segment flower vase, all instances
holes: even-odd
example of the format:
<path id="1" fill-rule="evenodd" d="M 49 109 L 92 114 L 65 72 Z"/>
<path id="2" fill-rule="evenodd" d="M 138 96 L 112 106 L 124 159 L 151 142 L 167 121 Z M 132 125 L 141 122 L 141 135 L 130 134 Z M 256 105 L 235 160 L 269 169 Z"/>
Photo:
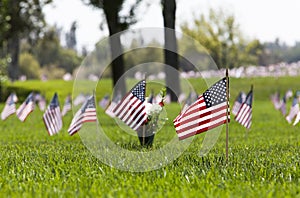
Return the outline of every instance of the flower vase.
<path id="1" fill-rule="evenodd" d="M 139 128 L 137 132 L 138 132 L 138 136 L 140 143 L 141 146 L 144 147 L 152 147 L 152 146 L 154 139 L 155 134 L 151 131 L 147 130 L 147 126 L 145 125 Z"/>

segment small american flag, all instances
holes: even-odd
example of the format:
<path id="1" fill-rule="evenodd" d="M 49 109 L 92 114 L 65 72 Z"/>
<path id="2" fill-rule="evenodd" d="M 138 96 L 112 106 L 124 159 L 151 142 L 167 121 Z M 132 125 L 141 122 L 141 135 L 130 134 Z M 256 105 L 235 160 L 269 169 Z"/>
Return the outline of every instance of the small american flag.
<path id="1" fill-rule="evenodd" d="M 183 101 L 187 98 L 186 97 L 185 93 L 181 93 L 178 98 L 178 102 L 180 103 L 185 102 Z"/>
<path id="2" fill-rule="evenodd" d="M 232 114 L 235 115 L 237 114 L 240 108 L 244 102 L 246 97 L 245 98 L 245 94 L 244 92 L 240 92 L 235 101 L 232 109 Z"/>
<path id="3" fill-rule="evenodd" d="M 62 118 L 60 110 L 59 102 L 57 94 L 55 93 L 48 107 L 43 116 L 43 120 L 49 135 L 51 136 L 59 132 L 62 128 Z"/>
<path id="4" fill-rule="evenodd" d="M 18 118 L 23 122 L 24 122 L 31 112 L 34 110 L 35 106 L 33 93 L 30 93 L 28 97 L 26 99 L 17 110 L 16 113 Z"/>
<path id="5" fill-rule="evenodd" d="M 95 100 L 94 95 L 93 95 L 89 97 L 82 106 L 77 112 L 72 120 L 72 121 L 68 130 L 69 135 L 73 135 L 81 129 L 83 123 L 88 122 L 96 122 L 97 120 L 96 108 L 95 104 Z"/>
<path id="6" fill-rule="evenodd" d="M 86 96 L 85 95 L 81 93 L 81 94 L 78 95 L 74 100 L 74 105 L 76 106 L 85 102 L 86 100 Z"/>
<path id="7" fill-rule="evenodd" d="M 279 92 L 277 92 L 271 95 L 271 100 L 276 110 L 277 108 L 277 111 L 280 107 L 280 96 Z"/>
<path id="8" fill-rule="evenodd" d="M 284 96 L 281 101 L 281 103 L 280 110 L 283 116 L 287 115 L 286 114 L 286 100 L 287 100 L 286 96 Z"/>
<path id="9" fill-rule="evenodd" d="M 147 102 L 151 104 L 155 103 L 156 102 L 154 97 L 153 90 L 147 99 Z"/>
<path id="10" fill-rule="evenodd" d="M 13 99 L 15 103 L 18 102 L 18 98 L 16 94 L 14 92 L 13 97 Z"/>
<path id="11" fill-rule="evenodd" d="M 175 119 L 176 119 L 182 116 L 183 115 L 183 111 L 184 113 L 190 105 L 196 100 L 198 99 L 197 94 L 196 92 L 191 91 L 185 101 L 180 113 Z"/>
<path id="12" fill-rule="evenodd" d="M 117 93 L 117 94 L 110 103 L 106 110 L 105 111 L 106 114 L 113 118 L 115 117 L 115 115 L 113 111 L 119 102 L 121 101 L 122 97 L 120 92 Z"/>
<path id="13" fill-rule="evenodd" d="M 180 140 L 182 140 L 195 135 L 209 130 L 226 123 L 230 121 L 229 110 L 229 105 L 226 92 L 227 92 L 226 83 L 226 78 L 222 79 L 213 85 L 207 90 L 192 104 L 185 110 L 180 113 L 173 121 L 176 131 Z"/>
<path id="14" fill-rule="evenodd" d="M 192 91 L 191 90 L 186 100 L 185 101 L 185 106 L 187 106 L 187 107 L 191 105 L 192 103 L 198 99 L 198 96 L 196 92 Z"/>
<path id="15" fill-rule="evenodd" d="M 293 99 L 292 106 L 291 106 L 289 114 L 286 116 L 286 121 L 287 119 L 288 123 L 291 123 L 292 121 L 298 113 L 299 112 L 299 108 L 298 99 L 296 95 Z"/>
<path id="16" fill-rule="evenodd" d="M 298 125 L 298 123 L 300 120 L 300 110 L 297 114 L 297 115 L 293 124 L 294 127 L 297 123 Z"/>
<path id="17" fill-rule="evenodd" d="M 280 95 L 278 93 L 278 99 L 274 104 L 274 106 L 276 110 L 280 110 L 281 107 L 283 103 L 283 100 L 280 99 Z"/>
<path id="18" fill-rule="evenodd" d="M 15 98 L 15 93 L 11 93 L 9 97 L 7 98 L 5 106 L 1 114 L 1 119 L 4 120 L 8 118 L 8 117 L 16 112 Z"/>
<path id="19" fill-rule="evenodd" d="M 99 103 L 99 104 L 102 109 L 106 109 L 109 104 L 110 101 L 109 96 L 110 95 L 105 95 Z"/>
<path id="20" fill-rule="evenodd" d="M 38 105 L 40 110 L 43 111 L 46 109 L 46 101 L 44 96 L 41 96 L 39 100 L 38 101 Z"/>
<path id="21" fill-rule="evenodd" d="M 146 84 L 145 80 L 142 80 L 133 87 L 131 91 L 127 94 L 115 108 L 113 111 L 116 116 L 117 117 L 121 119 L 124 123 L 134 130 L 136 130 L 147 120 L 147 116 L 145 106 L 145 88 Z"/>
<path id="22" fill-rule="evenodd" d="M 253 96 L 253 92 L 252 87 L 249 93 L 248 93 L 245 101 L 242 105 L 240 109 L 235 117 L 235 120 L 243 126 L 249 129 L 251 127 L 252 121 L 252 106 Z"/>
<path id="23" fill-rule="evenodd" d="M 62 111 L 62 116 L 65 116 L 67 112 L 68 112 L 72 109 L 71 102 L 72 104 L 71 98 L 71 97 L 72 96 L 68 95 L 65 100 L 65 101 Z"/>

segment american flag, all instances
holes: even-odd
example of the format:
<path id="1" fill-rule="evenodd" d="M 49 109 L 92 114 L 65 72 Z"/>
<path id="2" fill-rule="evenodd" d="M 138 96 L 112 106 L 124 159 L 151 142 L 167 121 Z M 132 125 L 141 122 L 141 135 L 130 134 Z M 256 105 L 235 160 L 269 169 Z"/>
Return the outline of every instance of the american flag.
<path id="1" fill-rule="evenodd" d="M 35 93 L 34 95 L 34 99 L 35 101 L 39 101 L 42 97 L 43 96 L 39 93 Z"/>
<path id="2" fill-rule="evenodd" d="M 240 92 L 235 101 L 232 109 L 232 114 L 235 115 L 237 114 L 240 108 L 245 100 L 245 95 L 244 97 L 245 93 L 244 92 Z"/>
<path id="3" fill-rule="evenodd" d="M 49 135 L 51 136 L 59 132 L 62 128 L 62 118 L 60 110 L 59 102 L 57 94 L 55 93 L 47 109 L 43 115 L 43 120 Z"/>
<path id="4" fill-rule="evenodd" d="M 291 123 L 292 121 L 298 113 L 299 112 L 299 108 L 298 99 L 296 95 L 293 99 L 292 106 L 291 106 L 289 114 L 286 116 L 286 121 L 287 119 L 288 123 Z"/>
<path id="5" fill-rule="evenodd" d="M 85 95 L 81 93 L 81 94 L 78 95 L 74 100 L 74 105 L 76 106 L 85 102 L 86 100 L 86 96 Z"/>
<path id="6" fill-rule="evenodd" d="M 297 115 L 293 124 L 294 127 L 297 123 L 298 125 L 298 123 L 300 120 L 300 110 L 297 114 Z"/>
<path id="7" fill-rule="evenodd" d="M 99 103 L 99 105 L 102 109 L 106 109 L 109 104 L 110 101 L 109 96 L 110 95 L 105 95 Z"/>
<path id="8" fill-rule="evenodd" d="M 16 94 L 17 93 L 13 93 L 13 100 L 15 103 L 18 102 L 18 98 Z"/>
<path id="9" fill-rule="evenodd" d="M 181 116 L 182 112 L 185 112 L 190 105 L 196 100 L 198 99 L 197 94 L 196 92 L 191 91 L 186 99 L 184 104 L 181 110 L 181 113 L 177 116 Z"/>
<path id="10" fill-rule="evenodd" d="M 142 80 L 133 87 L 131 91 L 127 94 L 115 108 L 113 111 L 116 116 L 117 117 L 121 119 L 124 123 L 134 130 L 136 130 L 147 120 L 147 116 L 145 106 L 145 88 L 146 84 L 145 80 Z"/>
<path id="11" fill-rule="evenodd" d="M 156 102 L 154 97 L 153 90 L 150 95 L 147 99 L 147 102 L 151 104 L 155 103 Z"/>
<path id="12" fill-rule="evenodd" d="M 198 98 L 198 99 L 185 110 L 180 113 L 173 121 L 176 131 L 180 140 L 182 140 L 195 135 L 209 130 L 226 123 L 230 121 L 229 108 L 229 104 L 226 95 L 227 90 L 226 85 L 226 78 L 224 78 L 219 81 L 213 85 L 201 95 Z"/>
<path id="13" fill-rule="evenodd" d="M 271 95 L 271 100 L 276 110 L 277 109 L 278 110 L 279 109 L 281 105 L 280 100 L 280 96 L 279 92 L 274 93 L 276 94 Z"/>
<path id="14" fill-rule="evenodd" d="M 170 94 L 167 94 L 165 98 L 165 102 L 166 104 L 170 104 L 171 102 L 171 98 Z M 162 99 L 159 100 L 157 97 L 157 101 L 160 101 Z"/>
<path id="15" fill-rule="evenodd" d="M 28 97 L 26 99 L 17 110 L 16 113 L 18 118 L 19 118 L 23 123 L 29 115 L 34 109 L 35 106 L 33 93 L 30 93 Z"/>
<path id="16" fill-rule="evenodd" d="M 170 104 L 171 102 L 171 98 L 170 94 L 166 94 L 164 101 L 165 104 Z M 157 94 L 155 98 L 154 97 L 154 101 L 156 101 L 156 103 L 162 100 L 161 94 Z"/>
<path id="17" fill-rule="evenodd" d="M 283 116 L 287 115 L 286 114 L 286 97 L 285 95 L 282 99 L 280 104 L 281 104 L 280 106 L 280 110 Z"/>
<path id="18" fill-rule="evenodd" d="M 43 111 L 46 109 L 46 101 L 44 96 L 41 96 L 39 100 L 38 101 L 38 105 L 40 110 Z"/>
<path id="19" fill-rule="evenodd" d="M 71 97 L 72 96 L 68 95 L 65 100 L 65 101 L 62 111 L 62 116 L 65 116 L 67 112 L 69 112 L 72 108 L 71 104 L 72 100 L 71 102 Z"/>
<path id="20" fill-rule="evenodd" d="M 82 106 L 77 112 L 73 118 L 68 130 L 68 134 L 73 135 L 81 129 L 83 123 L 88 122 L 96 122 L 97 120 L 96 108 L 95 104 L 95 100 L 94 95 L 93 95 L 89 97 Z"/>
<path id="21" fill-rule="evenodd" d="M 121 101 L 122 97 L 120 92 L 117 93 L 117 94 L 110 103 L 106 110 L 105 111 L 106 114 L 113 118 L 115 117 L 115 115 L 113 111 L 119 102 Z"/>
<path id="22" fill-rule="evenodd" d="M 250 128 L 252 123 L 252 106 L 253 96 L 253 92 L 252 87 L 249 93 L 248 93 L 245 101 L 242 105 L 237 114 L 235 117 L 235 120 L 243 126 L 247 128 Z"/>
<path id="23" fill-rule="evenodd" d="M 8 117 L 16 112 L 15 97 L 15 93 L 11 93 L 9 97 L 7 98 L 5 106 L 1 114 L 1 119 L 4 120 L 8 118 Z"/>
<path id="24" fill-rule="evenodd" d="M 187 98 L 186 97 L 185 93 L 181 93 L 178 98 L 178 102 L 180 103 L 185 102 L 183 101 Z"/>
<path id="25" fill-rule="evenodd" d="M 286 93 L 285 95 L 286 99 L 287 100 L 293 96 L 293 91 L 289 89 Z"/>

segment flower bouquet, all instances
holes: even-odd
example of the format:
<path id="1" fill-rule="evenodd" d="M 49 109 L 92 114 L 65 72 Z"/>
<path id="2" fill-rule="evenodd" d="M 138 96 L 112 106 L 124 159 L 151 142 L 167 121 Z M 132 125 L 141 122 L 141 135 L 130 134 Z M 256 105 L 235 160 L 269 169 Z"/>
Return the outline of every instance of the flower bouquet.
<path id="1" fill-rule="evenodd" d="M 152 146 L 154 139 L 155 133 L 164 125 L 166 120 L 167 120 L 166 114 L 163 110 L 165 97 L 166 95 L 166 90 L 164 87 L 160 92 L 159 102 L 157 103 L 151 104 L 153 103 L 146 102 L 146 108 L 147 120 L 144 125 L 141 126 L 137 131 L 139 139 L 141 146 L 150 147 Z"/>

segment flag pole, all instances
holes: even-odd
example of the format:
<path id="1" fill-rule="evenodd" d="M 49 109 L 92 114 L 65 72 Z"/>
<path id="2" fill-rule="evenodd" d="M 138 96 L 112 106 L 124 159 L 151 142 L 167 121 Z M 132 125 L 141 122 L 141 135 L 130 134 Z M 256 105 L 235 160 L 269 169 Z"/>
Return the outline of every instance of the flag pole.
<path id="1" fill-rule="evenodd" d="M 145 128 L 146 128 L 144 123 L 143 128 L 143 136 L 142 141 L 143 147 L 145 144 Z"/>
<path id="2" fill-rule="evenodd" d="M 146 127 L 144 123 L 143 125 L 143 136 L 142 141 L 144 147 L 145 145 L 145 135 Z M 146 74 L 147 76 L 146 71 L 144 74 L 144 79 L 146 83 Z M 145 92 L 146 94 L 146 89 Z M 145 83 L 145 85 L 146 85 L 146 84 Z M 146 87 L 145 86 L 145 88 L 146 88 Z"/>
<path id="3" fill-rule="evenodd" d="M 228 114 L 229 116 L 228 106 L 226 109 L 226 162 L 228 162 L 228 142 L 229 136 L 228 138 L 229 134 L 229 125 Z M 226 68 L 226 95 L 227 105 L 229 105 L 229 81 L 228 68 Z"/>
<path id="4" fill-rule="evenodd" d="M 249 132 L 250 129 L 248 127 L 246 130 L 245 139 L 247 140 Z M 253 84 L 251 84 L 251 88 L 250 90 L 253 94 Z M 251 100 L 251 102 L 252 102 L 252 101 Z"/>

